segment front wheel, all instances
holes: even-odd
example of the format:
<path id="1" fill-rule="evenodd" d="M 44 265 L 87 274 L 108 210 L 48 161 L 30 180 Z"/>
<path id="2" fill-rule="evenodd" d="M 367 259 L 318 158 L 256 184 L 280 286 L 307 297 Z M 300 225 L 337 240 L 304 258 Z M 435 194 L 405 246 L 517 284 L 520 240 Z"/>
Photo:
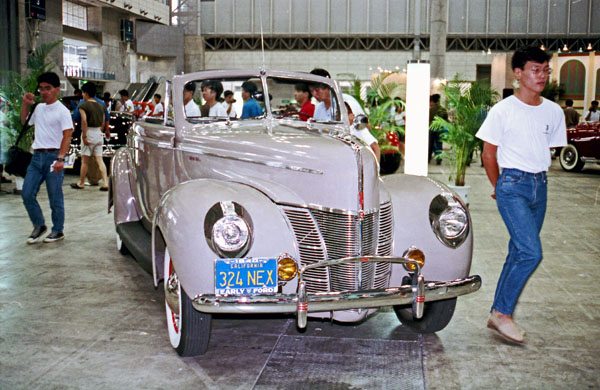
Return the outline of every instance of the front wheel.
<path id="1" fill-rule="evenodd" d="M 560 153 L 560 164 L 562 168 L 566 171 L 570 171 L 575 172 L 579 171 L 584 167 L 584 163 L 581 159 L 578 151 L 576 147 L 571 144 L 566 145 L 568 146 L 563 147 Z"/>
<path id="2" fill-rule="evenodd" d="M 418 333 L 433 333 L 442 330 L 448 325 L 454 313 L 456 302 L 456 298 L 425 303 L 424 312 L 421 319 L 415 319 L 413 316 L 411 307 L 403 305 L 401 306 L 394 306 L 394 310 L 398 318 L 403 325 Z"/>
<path id="3" fill-rule="evenodd" d="M 164 268 L 165 302 L 166 315 L 168 332 L 171 345 L 181 357 L 201 355 L 206 352 L 210 338 L 211 322 L 211 315 L 199 312 L 193 308 L 192 301 L 182 288 L 172 263 L 168 248 L 165 248 Z M 173 297 L 171 304 L 177 305 L 179 315 L 172 309 L 167 300 L 167 296 Z"/>

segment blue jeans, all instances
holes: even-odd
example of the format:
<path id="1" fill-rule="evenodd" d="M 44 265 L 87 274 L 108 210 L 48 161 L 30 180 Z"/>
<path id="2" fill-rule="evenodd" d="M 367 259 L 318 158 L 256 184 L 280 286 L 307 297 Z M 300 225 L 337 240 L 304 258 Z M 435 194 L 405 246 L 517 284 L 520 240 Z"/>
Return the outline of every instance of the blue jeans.
<path id="1" fill-rule="evenodd" d="M 496 185 L 496 194 L 497 206 L 510 235 L 507 257 L 499 279 L 492 308 L 504 314 L 512 315 L 520 294 L 528 279 L 542 260 L 542 249 L 540 234 L 546 210 L 547 196 L 547 180 L 545 171 L 533 174 L 515 169 L 503 169 Z"/>
<path id="2" fill-rule="evenodd" d="M 53 163 L 58 157 L 58 151 L 50 151 L 44 152 L 34 151 L 32 159 L 27 171 L 22 190 L 22 199 L 31 221 L 34 226 L 41 226 L 45 225 L 44 215 L 36 198 L 42 182 L 46 181 L 46 187 L 51 209 L 52 225 L 52 232 L 63 233 L 65 215 L 64 210 L 64 202 L 62 188 L 64 174 L 64 170 L 59 171 L 58 175 L 55 171 L 50 172 L 50 168 Z"/>

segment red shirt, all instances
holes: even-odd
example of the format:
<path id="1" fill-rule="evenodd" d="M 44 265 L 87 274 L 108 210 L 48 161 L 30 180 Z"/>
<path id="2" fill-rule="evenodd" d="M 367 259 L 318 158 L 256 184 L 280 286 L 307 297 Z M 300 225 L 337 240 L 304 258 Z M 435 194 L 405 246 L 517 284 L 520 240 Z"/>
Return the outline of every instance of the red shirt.
<path id="1" fill-rule="evenodd" d="M 304 121 L 306 121 L 309 117 L 313 117 L 315 109 L 315 105 L 313 105 L 308 99 L 303 105 L 301 108 L 300 112 L 305 114 L 307 115 L 300 115 L 300 119 Z"/>

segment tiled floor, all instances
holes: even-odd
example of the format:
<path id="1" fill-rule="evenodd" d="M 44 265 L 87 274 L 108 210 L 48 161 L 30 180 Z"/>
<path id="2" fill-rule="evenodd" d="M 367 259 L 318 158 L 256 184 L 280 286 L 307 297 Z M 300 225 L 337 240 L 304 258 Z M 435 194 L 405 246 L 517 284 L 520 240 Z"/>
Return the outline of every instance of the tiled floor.
<path id="1" fill-rule="evenodd" d="M 600 166 L 593 166 L 578 174 L 563 172 L 555 160 L 549 174 L 549 205 L 543 232 L 544 260 L 526 287 L 514 316 L 527 332 L 528 342 L 523 346 L 509 345 L 484 326 L 506 250 L 508 236 L 489 194 L 491 189 L 482 168 L 475 164 L 468 170 L 469 198 L 475 233 L 474 259 L 471 273 L 481 275 L 484 282 L 480 292 L 459 298 L 454 318 L 447 328 L 435 335 L 418 336 L 401 327 L 391 309 L 380 311 L 361 324 L 343 325 L 311 320 L 306 332 L 298 333 L 293 317 L 279 316 L 246 317 L 222 316 L 213 321 L 213 336 L 206 356 L 181 359 L 170 347 L 166 333 L 162 286 L 155 291 L 151 278 L 131 258 L 121 256 L 115 248 L 112 215 L 106 214 L 106 195 L 93 186 L 77 192 L 66 187 L 75 177 L 64 180 L 67 216 L 65 242 L 27 246 L 24 241 L 32 230 L 19 196 L 0 194 L 0 389 L 263 389 L 284 388 L 379 389 L 383 388 L 438 389 L 600 389 L 600 271 Z M 430 166 L 434 179 L 447 180 L 447 165 Z M 49 218 L 45 190 L 40 191 L 41 204 Z M 12 185 L 3 184 L 2 189 L 11 191 Z"/>

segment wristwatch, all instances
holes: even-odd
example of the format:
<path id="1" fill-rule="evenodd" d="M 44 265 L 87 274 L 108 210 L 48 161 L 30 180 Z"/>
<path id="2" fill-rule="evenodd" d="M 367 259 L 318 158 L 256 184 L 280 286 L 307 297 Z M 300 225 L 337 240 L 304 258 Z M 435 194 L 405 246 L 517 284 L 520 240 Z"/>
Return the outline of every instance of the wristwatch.
<path id="1" fill-rule="evenodd" d="M 64 158 L 62 157 L 58 157 L 57 160 L 59 162 L 64 162 Z"/>

